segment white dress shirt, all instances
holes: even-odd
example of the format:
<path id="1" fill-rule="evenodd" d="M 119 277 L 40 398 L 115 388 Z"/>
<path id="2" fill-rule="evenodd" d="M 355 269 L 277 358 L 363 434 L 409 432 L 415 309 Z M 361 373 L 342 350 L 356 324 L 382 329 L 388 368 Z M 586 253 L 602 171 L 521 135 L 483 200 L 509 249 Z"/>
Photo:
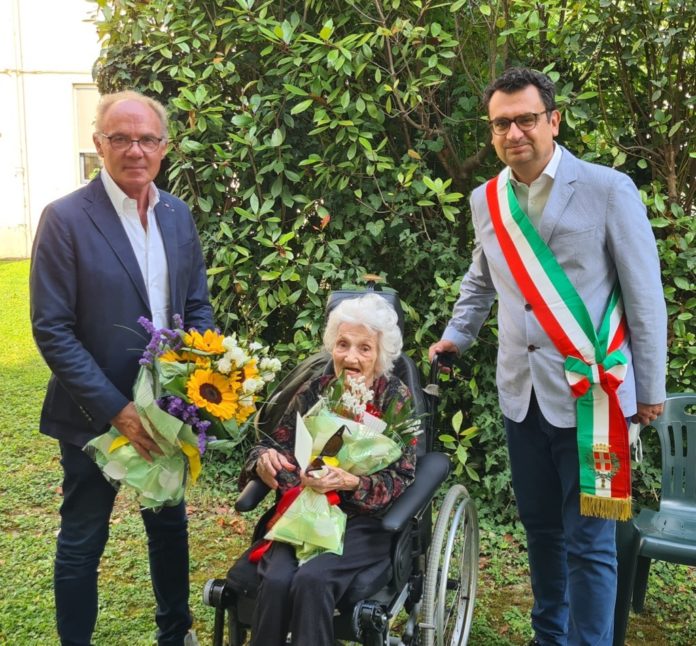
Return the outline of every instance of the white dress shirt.
<path id="1" fill-rule="evenodd" d="M 561 147 L 554 144 L 554 153 L 542 173 L 529 185 L 517 180 L 511 171 L 510 177 L 514 192 L 521 208 L 527 215 L 537 230 L 541 217 L 549 196 L 562 154 Z"/>
<path id="2" fill-rule="evenodd" d="M 159 192 L 153 182 L 150 184 L 147 214 L 147 231 L 142 225 L 138 211 L 136 200 L 128 197 L 109 175 L 105 168 L 101 169 L 101 177 L 108 196 L 121 221 L 135 254 L 147 291 L 153 324 L 158 328 L 168 327 L 170 302 L 168 268 L 162 237 L 155 216 L 154 209 L 160 199 Z"/>

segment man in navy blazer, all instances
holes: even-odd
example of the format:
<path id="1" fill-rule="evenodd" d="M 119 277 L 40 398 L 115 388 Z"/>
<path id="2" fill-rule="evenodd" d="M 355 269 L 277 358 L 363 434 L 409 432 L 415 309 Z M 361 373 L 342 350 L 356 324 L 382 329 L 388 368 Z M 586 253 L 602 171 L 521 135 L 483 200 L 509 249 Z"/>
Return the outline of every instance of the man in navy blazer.
<path id="1" fill-rule="evenodd" d="M 460 352 L 472 345 L 497 296 L 499 339 L 497 386 L 506 429 L 513 485 L 521 520 L 526 530 L 534 605 L 531 618 L 535 636 L 530 644 L 607 646 L 612 643 L 616 574 L 615 521 L 580 515 L 579 460 L 575 401 L 564 370 L 564 357 L 542 326 L 533 306 L 527 302 L 508 264 L 494 227 L 485 185 L 473 190 L 471 208 L 476 237 L 471 266 L 462 280 L 460 295 L 442 339 L 432 346 L 429 352 Z M 660 414 L 665 396 L 666 338 L 666 315 L 656 243 L 641 200 L 633 182 L 625 175 L 607 167 L 581 161 L 556 143 L 561 116 L 556 108 L 553 82 L 545 75 L 523 68 L 512 68 L 490 84 L 484 95 L 496 152 L 506 166 L 498 181 L 510 181 L 516 200 L 584 303 L 595 330 L 600 326 L 614 286 L 619 282 L 629 333 L 620 348 L 627 361 L 625 377 L 617 392 L 623 416 L 646 425 Z M 559 310 L 559 302 L 549 304 L 553 311 Z"/>
<path id="2" fill-rule="evenodd" d="M 97 568 L 106 543 L 116 491 L 82 449 L 89 440 L 115 426 L 146 460 L 159 450 L 141 424 L 131 398 L 140 356 L 147 341 L 137 322 L 142 315 L 161 327 L 170 327 L 173 314 L 181 314 L 186 328 L 195 327 L 201 331 L 214 327 L 204 264 L 198 236 L 190 211 L 182 201 L 156 188 L 154 182 L 167 148 L 167 118 L 163 105 L 138 93 L 128 91 L 102 97 L 97 112 L 93 139 L 104 164 L 99 176 L 84 187 L 48 205 L 43 212 L 33 246 L 30 281 L 32 329 L 37 346 L 52 372 L 41 415 L 40 432 L 59 440 L 64 473 L 60 531 L 57 540 L 54 581 L 58 633 L 63 645 L 89 646 L 97 617 Z M 189 584 L 187 520 L 184 503 L 158 512 L 141 511 L 148 539 L 151 579 L 157 603 L 158 644 L 179 645 L 192 643 L 192 620 L 188 605 Z"/>

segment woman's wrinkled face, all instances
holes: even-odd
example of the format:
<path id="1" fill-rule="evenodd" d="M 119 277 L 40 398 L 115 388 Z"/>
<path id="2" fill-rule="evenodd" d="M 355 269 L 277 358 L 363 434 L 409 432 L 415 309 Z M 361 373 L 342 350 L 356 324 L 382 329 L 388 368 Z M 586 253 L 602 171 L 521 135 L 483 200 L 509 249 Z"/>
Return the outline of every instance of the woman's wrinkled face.
<path id="1" fill-rule="evenodd" d="M 371 387 L 375 379 L 378 356 L 379 344 L 378 334 L 364 325 L 349 323 L 341 323 L 338 328 L 338 334 L 332 352 L 334 371 L 337 376 L 345 372 L 346 378 L 355 379 L 363 376 L 366 386 Z"/>

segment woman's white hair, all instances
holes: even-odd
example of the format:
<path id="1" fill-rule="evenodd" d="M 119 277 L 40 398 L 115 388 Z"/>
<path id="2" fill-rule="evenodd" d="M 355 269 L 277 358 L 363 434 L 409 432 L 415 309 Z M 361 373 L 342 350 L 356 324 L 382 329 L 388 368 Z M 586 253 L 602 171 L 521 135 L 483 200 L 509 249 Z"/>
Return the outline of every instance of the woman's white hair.
<path id="1" fill-rule="evenodd" d="M 401 351 L 403 343 L 396 312 L 386 299 L 375 293 L 368 293 L 363 296 L 341 300 L 329 314 L 323 337 L 324 347 L 328 352 L 332 352 L 338 335 L 338 328 L 343 323 L 363 325 L 378 335 L 378 356 L 376 366 L 376 374 L 388 375 Z"/>

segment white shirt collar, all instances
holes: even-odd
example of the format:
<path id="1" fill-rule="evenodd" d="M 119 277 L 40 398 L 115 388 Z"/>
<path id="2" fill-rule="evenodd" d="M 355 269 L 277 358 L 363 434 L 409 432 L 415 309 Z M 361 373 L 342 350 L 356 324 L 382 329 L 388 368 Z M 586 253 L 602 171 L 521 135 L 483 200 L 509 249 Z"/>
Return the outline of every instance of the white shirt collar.
<path id="1" fill-rule="evenodd" d="M 126 212 L 137 208 L 136 200 L 127 196 L 123 190 L 119 187 L 107 171 L 103 166 L 100 172 L 103 183 L 108 196 L 118 215 L 121 216 Z M 150 182 L 148 193 L 148 210 L 153 210 L 160 200 L 159 191 L 153 182 Z"/>
<path id="2" fill-rule="evenodd" d="M 561 147 L 554 142 L 554 152 L 550 160 L 542 173 L 546 175 L 552 179 L 555 179 L 555 175 L 558 169 L 562 155 L 562 151 Z"/>

